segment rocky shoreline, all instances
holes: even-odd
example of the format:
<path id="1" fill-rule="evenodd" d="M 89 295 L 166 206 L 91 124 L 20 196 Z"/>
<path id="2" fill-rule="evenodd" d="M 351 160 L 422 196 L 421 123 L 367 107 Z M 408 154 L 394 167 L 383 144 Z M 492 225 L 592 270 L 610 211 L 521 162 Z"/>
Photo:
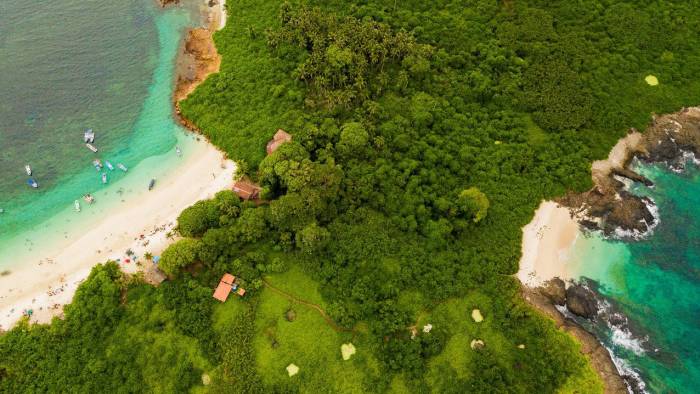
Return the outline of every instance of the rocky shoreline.
<path id="1" fill-rule="evenodd" d="M 628 192 L 626 182 L 639 182 L 651 187 L 654 183 L 630 169 L 631 162 L 636 159 L 646 163 L 664 163 L 676 172 L 681 170 L 689 155 L 697 157 L 700 152 L 700 107 L 683 108 L 678 112 L 653 118 L 651 123 L 643 134 L 634 129 L 613 148 L 608 159 L 594 162 L 592 168 L 593 188 L 585 193 L 568 195 L 558 201 L 563 205 L 569 207 L 581 225 L 589 230 L 600 231 L 606 236 L 620 238 L 638 238 L 647 234 L 659 223 L 654 203 L 650 198 L 636 196 Z"/>
<path id="2" fill-rule="evenodd" d="M 607 349 L 599 342 L 597 338 L 582 327 L 575 321 L 564 316 L 556 307 L 561 302 L 566 303 L 566 292 L 564 282 L 557 278 L 551 283 L 551 289 L 547 290 L 550 285 L 546 284 L 539 288 L 535 289 L 522 285 L 522 296 L 527 302 L 553 320 L 557 327 L 574 336 L 581 345 L 581 352 L 589 358 L 593 368 L 604 383 L 606 394 L 628 393 L 628 386 L 618 370 Z"/>

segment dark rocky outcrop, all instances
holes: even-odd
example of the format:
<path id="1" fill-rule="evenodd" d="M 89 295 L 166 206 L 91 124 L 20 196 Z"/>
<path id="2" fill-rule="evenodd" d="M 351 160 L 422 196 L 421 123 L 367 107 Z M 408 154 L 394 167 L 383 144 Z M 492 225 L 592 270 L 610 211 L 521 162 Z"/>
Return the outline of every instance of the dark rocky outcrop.
<path id="1" fill-rule="evenodd" d="M 589 289 L 583 285 L 579 284 L 572 284 L 566 291 L 566 303 L 567 309 L 576 315 L 589 319 L 594 318 L 598 312 L 597 300 L 595 294 Z"/>
<path id="2" fill-rule="evenodd" d="M 566 286 L 564 281 L 559 278 L 553 278 L 542 285 L 539 289 L 540 293 L 542 294 L 555 304 L 561 306 L 565 305 L 566 299 Z"/>
<path id="3" fill-rule="evenodd" d="M 589 358 L 594 369 L 602 380 L 605 387 L 604 392 L 607 394 L 627 394 L 627 386 L 624 379 L 620 375 L 607 350 L 595 337 L 572 320 L 567 318 L 558 311 L 550 299 L 543 295 L 541 291 L 533 289 L 523 286 L 522 291 L 524 299 L 539 310 L 552 319 L 559 328 L 573 335 L 581 344 L 581 352 Z"/>
<path id="4" fill-rule="evenodd" d="M 673 169 L 683 169 L 688 153 L 696 154 L 700 153 L 700 107 L 684 108 L 679 112 L 654 118 L 644 133 L 640 134 L 634 129 L 613 148 L 608 159 L 594 162 L 592 168 L 593 188 L 585 193 L 568 195 L 559 201 L 563 205 L 571 207 L 586 229 L 599 230 L 609 236 L 637 236 L 646 233 L 658 223 L 652 212 L 653 201 L 627 192 L 625 183 L 620 181 L 620 177 L 649 186 L 653 185 L 651 181 L 631 170 L 629 166 L 634 158 L 649 163 L 664 163 Z"/>

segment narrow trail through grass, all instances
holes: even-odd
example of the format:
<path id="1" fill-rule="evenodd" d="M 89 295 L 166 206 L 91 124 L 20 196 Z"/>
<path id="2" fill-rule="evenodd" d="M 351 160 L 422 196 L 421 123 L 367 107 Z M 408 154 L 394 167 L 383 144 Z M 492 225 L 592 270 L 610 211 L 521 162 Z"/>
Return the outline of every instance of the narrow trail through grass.
<path id="1" fill-rule="evenodd" d="M 304 300 L 299 298 L 292 294 L 286 292 L 274 286 L 268 281 L 265 279 L 263 279 L 263 283 L 269 288 L 275 292 L 294 302 L 305 305 L 317 311 L 323 318 L 330 327 L 337 332 L 350 332 L 355 333 L 355 330 L 342 327 L 335 323 L 325 311 L 318 305 Z"/>

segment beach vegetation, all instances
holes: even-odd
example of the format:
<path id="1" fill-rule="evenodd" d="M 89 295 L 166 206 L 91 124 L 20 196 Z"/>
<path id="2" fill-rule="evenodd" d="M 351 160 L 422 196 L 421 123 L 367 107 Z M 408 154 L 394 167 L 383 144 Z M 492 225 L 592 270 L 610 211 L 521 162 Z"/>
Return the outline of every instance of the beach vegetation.
<path id="1" fill-rule="evenodd" d="M 47 326 L 21 326 L 0 337 L 0 391 L 29 387 L 41 391 L 84 391 L 98 387 L 139 388 L 145 379 L 160 380 L 158 390 L 186 391 L 193 387 L 214 392 L 567 392 L 600 393 L 604 389 L 574 340 L 524 302 L 515 274 L 521 254 L 522 229 L 542 200 L 591 188 L 590 162 L 602 158 L 629 127 L 643 127 L 653 112 L 663 113 L 696 103 L 700 96 L 699 17 L 693 4 L 586 1 L 451 1 L 276 1 L 228 0 L 229 24 L 214 36 L 222 61 L 220 73 L 210 76 L 181 106 L 182 114 L 240 165 L 239 172 L 261 185 L 266 202 L 242 202 L 228 190 L 184 210 L 177 223 L 182 237 L 164 252 L 159 266 L 173 279 L 154 289 L 140 284 L 123 285 L 113 265 L 98 266 L 66 311 L 66 318 Z M 210 295 L 225 272 L 234 273 L 248 293 L 219 305 Z M 265 145 L 280 127 L 294 138 L 267 156 Z M 358 353 L 343 362 L 339 346 L 352 341 Z M 665 82 L 652 89 L 642 80 L 651 70 Z M 290 378 L 284 368 L 293 363 L 301 369 Z M 209 386 L 199 388 L 203 371 L 212 378 Z M 476 324 L 470 315 L 478 308 L 484 320 Z M 72 367 L 80 371 L 76 378 L 67 378 Z M 294 322 L 285 318 L 291 307 L 295 312 Z M 155 379 L 152 371 L 166 371 Z"/>

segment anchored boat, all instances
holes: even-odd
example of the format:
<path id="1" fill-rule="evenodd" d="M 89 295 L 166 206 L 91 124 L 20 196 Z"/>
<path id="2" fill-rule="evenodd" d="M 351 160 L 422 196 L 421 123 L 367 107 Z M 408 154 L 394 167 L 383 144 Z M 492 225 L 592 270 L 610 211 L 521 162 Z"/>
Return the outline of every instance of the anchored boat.
<path id="1" fill-rule="evenodd" d="M 104 173 L 101 175 L 102 181 L 102 183 L 105 184 L 107 183 L 107 175 L 108 174 Z"/>
<path id="2" fill-rule="evenodd" d="M 76 212 L 80 212 L 81 210 L 81 209 L 80 205 L 79 200 L 75 200 L 74 203 L 74 207 L 76 211 Z"/>
<path id="3" fill-rule="evenodd" d="M 121 163 L 118 163 L 117 166 L 119 169 L 125 172 L 129 171 L 128 170 L 126 166 Z"/>
<path id="4" fill-rule="evenodd" d="M 155 185 L 156 180 L 155 179 L 151 179 L 151 181 L 150 181 L 148 189 L 149 191 L 152 190 Z"/>
<path id="5" fill-rule="evenodd" d="M 25 164 L 25 170 L 28 176 L 31 176 L 32 175 L 32 171 L 31 167 L 27 164 L 26 166 Z"/>
<path id="6" fill-rule="evenodd" d="M 86 143 L 87 148 L 91 150 L 92 152 L 97 153 L 98 151 L 98 149 L 96 147 L 89 143 Z"/>
<path id="7" fill-rule="evenodd" d="M 114 169 L 113 165 L 108 161 L 105 161 L 105 164 L 107 168 L 111 171 L 115 170 Z"/>
<path id="8" fill-rule="evenodd" d="M 93 143 L 95 138 L 95 133 L 94 135 L 93 129 L 87 129 L 84 133 L 84 142 L 87 143 Z"/>
<path id="9" fill-rule="evenodd" d="M 36 180 L 32 178 L 30 178 L 27 180 L 27 184 L 31 187 L 34 188 L 38 188 L 38 184 Z"/>
<path id="10" fill-rule="evenodd" d="M 98 159 L 94 159 L 92 163 L 95 168 L 98 172 L 101 171 L 102 167 L 102 164 L 100 160 Z"/>
<path id="11" fill-rule="evenodd" d="M 95 200 L 93 196 L 90 194 L 86 194 L 83 198 L 88 204 L 92 204 Z"/>

